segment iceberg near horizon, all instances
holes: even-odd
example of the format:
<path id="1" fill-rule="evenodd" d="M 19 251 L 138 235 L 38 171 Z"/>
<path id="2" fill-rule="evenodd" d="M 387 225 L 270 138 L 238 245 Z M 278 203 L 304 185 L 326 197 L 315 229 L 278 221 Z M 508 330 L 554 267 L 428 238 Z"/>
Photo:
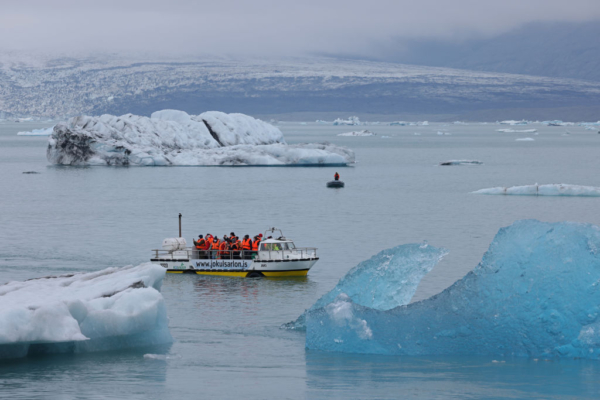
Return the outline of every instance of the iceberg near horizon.
<path id="1" fill-rule="evenodd" d="M 335 292 L 335 299 L 328 298 L 325 305 L 321 300 L 306 315 L 306 347 L 310 349 L 342 352 L 399 355 L 485 355 L 505 357 L 558 358 L 562 357 L 600 359 L 600 226 L 580 223 L 546 223 L 534 220 L 522 220 L 499 231 L 479 265 L 464 277 L 442 292 L 426 300 L 402 306 L 390 298 L 391 309 L 385 306 L 364 303 L 351 294 L 359 283 L 342 279 Z M 386 298 L 385 293 L 377 293 L 378 298 Z M 365 267 L 373 269 L 373 265 L 365 262 Z M 420 259 L 413 254 L 411 258 Z"/>
<path id="2" fill-rule="evenodd" d="M 47 153 L 48 160 L 53 164 L 66 165 L 156 166 L 242 166 L 246 165 L 261 166 L 277 166 L 346 165 L 354 162 L 354 152 L 346 148 L 324 143 L 287 144 L 281 131 L 272 125 L 244 114 L 229 114 L 213 111 L 195 115 L 175 110 L 163 110 L 146 117 L 128 114 L 122 116 L 104 115 L 97 117 L 83 116 L 71 118 L 68 122 L 57 124 L 49 138 Z"/>

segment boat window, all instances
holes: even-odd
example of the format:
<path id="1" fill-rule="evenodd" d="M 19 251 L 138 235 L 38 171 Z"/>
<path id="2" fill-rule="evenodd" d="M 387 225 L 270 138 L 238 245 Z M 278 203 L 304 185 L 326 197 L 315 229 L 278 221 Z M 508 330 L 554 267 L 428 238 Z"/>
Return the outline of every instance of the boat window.
<path id="1" fill-rule="evenodd" d="M 295 246 L 293 242 L 289 242 L 287 243 L 290 250 L 296 249 L 295 248 Z"/>
<path id="2" fill-rule="evenodd" d="M 281 243 L 273 243 L 272 246 L 272 250 L 277 251 L 283 250 L 282 249 Z"/>
<path id="3" fill-rule="evenodd" d="M 265 243 L 261 244 L 261 250 L 266 251 L 266 250 L 270 250 L 270 244 L 268 243 Z"/>

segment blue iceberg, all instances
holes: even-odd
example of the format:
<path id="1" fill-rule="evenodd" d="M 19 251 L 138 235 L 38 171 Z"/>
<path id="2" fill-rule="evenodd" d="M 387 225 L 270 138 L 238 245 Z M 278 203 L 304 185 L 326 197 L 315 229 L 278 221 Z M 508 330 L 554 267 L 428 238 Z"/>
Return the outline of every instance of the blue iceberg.
<path id="1" fill-rule="evenodd" d="M 306 316 L 306 348 L 342 352 L 406 355 L 483 355 L 551 358 L 555 357 L 600 358 L 600 227 L 582 223 L 545 223 L 533 220 L 523 220 L 500 230 L 479 265 L 472 271 L 441 293 L 423 301 L 386 310 L 380 310 L 360 304 L 344 293 L 361 289 L 354 285 L 339 288 L 340 294 L 332 301 L 308 312 Z"/>
<path id="2" fill-rule="evenodd" d="M 410 302 L 422 278 L 447 254 L 446 250 L 437 248 L 426 243 L 419 244 L 406 244 L 382 251 L 368 260 L 362 262 L 348 272 L 331 291 L 321 297 L 311 308 L 309 312 L 326 306 L 331 303 L 341 294 L 347 296 L 353 303 L 379 310 L 388 310 Z M 282 328 L 300 330 L 305 330 L 306 311 L 295 321 L 283 325 Z"/>

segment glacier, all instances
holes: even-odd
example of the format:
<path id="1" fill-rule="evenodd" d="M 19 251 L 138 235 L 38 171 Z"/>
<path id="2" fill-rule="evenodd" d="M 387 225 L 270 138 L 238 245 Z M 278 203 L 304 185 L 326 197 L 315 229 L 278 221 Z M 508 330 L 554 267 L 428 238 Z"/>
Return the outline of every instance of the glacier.
<path id="1" fill-rule="evenodd" d="M 537 183 L 533 185 L 529 185 L 508 187 L 498 187 L 482 189 L 472 192 L 474 194 L 497 195 L 515 195 L 538 196 L 567 196 L 590 197 L 600 197 L 600 187 L 585 186 L 566 184 L 552 184 L 538 185 Z"/>
<path id="2" fill-rule="evenodd" d="M 93 352 L 171 343 L 172 339 L 168 326 L 166 308 L 160 289 L 166 270 L 158 265 L 146 263 L 141 265 L 118 268 L 110 268 L 95 272 L 37 278 L 21 282 L 13 281 L 0 286 L 0 359 L 17 358 L 38 354 Z"/>
<path id="3" fill-rule="evenodd" d="M 314 144 L 309 143 L 288 145 L 279 129 L 267 123 L 243 114 L 215 112 L 207 112 L 194 116 L 178 110 L 163 110 L 146 117 L 128 114 L 122 116 L 104 115 L 99 117 L 81 116 L 56 125 L 48 141 L 47 158 L 52 164 L 67 165 L 165 166 L 172 165 L 266 165 L 270 166 L 293 165 L 346 165 L 354 162 L 354 153 L 347 148 L 332 145 L 328 143 Z"/>
<path id="4" fill-rule="evenodd" d="M 444 249 L 437 248 L 426 243 L 419 244 L 406 244 L 382 251 L 368 260 L 362 262 L 349 271 L 330 292 L 324 295 L 307 311 L 296 320 L 283 325 L 282 328 L 287 329 L 301 330 L 305 329 L 305 318 L 307 313 L 325 306 L 335 300 L 339 295 L 348 296 L 354 303 L 380 310 L 386 310 L 409 303 L 417 289 L 419 282 L 448 252 Z"/>
<path id="5" fill-rule="evenodd" d="M 532 220 L 522 220 L 499 231 L 479 265 L 464 277 L 442 292 L 426 300 L 384 311 L 356 303 L 342 292 L 357 289 L 351 286 L 339 288 L 342 293 L 331 302 L 309 312 L 306 316 L 306 347 L 310 349 L 342 352 L 405 355 L 489 355 L 500 357 L 573 358 L 600 359 L 600 227 L 591 224 L 563 222 L 549 223 Z"/>

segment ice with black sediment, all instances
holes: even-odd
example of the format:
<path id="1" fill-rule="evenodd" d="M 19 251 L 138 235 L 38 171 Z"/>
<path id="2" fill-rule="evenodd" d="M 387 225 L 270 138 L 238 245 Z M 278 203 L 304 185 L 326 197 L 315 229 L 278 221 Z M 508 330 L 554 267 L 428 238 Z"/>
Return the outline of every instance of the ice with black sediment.
<path id="1" fill-rule="evenodd" d="M 354 153 L 346 148 L 323 143 L 288 145 L 279 129 L 267 123 L 243 114 L 228 114 L 220 112 L 206 112 L 199 115 L 189 115 L 183 111 L 163 110 L 146 117 L 129 114 L 121 116 L 103 115 L 99 117 L 82 116 L 70 119 L 67 123 L 57 124 L 49 139 L 47 158 L 52 164 L 69 165 L 166 166 L 171 165 L 263 165 L 269 166 L 288 165 L 346 165 L 354 162 Z"/>

